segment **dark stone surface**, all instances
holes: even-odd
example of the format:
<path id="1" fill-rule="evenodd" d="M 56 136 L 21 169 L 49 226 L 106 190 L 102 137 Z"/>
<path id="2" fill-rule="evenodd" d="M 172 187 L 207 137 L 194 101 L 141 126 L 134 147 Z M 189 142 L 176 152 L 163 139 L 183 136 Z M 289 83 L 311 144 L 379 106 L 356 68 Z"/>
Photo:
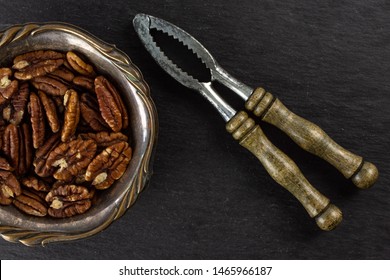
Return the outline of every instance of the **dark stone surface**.
<path id="1" fill-rule="evenodd" d="M 167 1 L 27 1 L 13 0 L 0 4 L 0 28 L 19 23 L 53 21 L 64 21 L 77 25 L 126 52 L 140 69 L 149 85 L 159 113 L 160 130 L 152 180 L 133 207 L 119 220 L 102 232 L 90 238 L 75 242 L 51 244 L 44 248 L 30 248 L 0 240 L 0 259 L 388 259 L 390 255 L 389 133 L 390 85 L 390 4 L 386 1 L 228 1 L 224 0 L 206 1 L 171 0 Z M 341 145 L 375 163 L 381 172 L 378 182 L 371 190 L 359 191 L 330 165 L 302 150 L 278 130 L 267 125 L 262 125 L 269 138 L 295 161 L 312 184 L 344 211 L 344 222 L 333 232 L 321 232 L 296 200 L 286 191 L 273 182 L 264 169 L 252 155 L 237 144 L 225 130 L 223 121 L 215 110 L 196 93 L 183 87 L 162 71 L 143 48 L 132 26 L 132 18 L 139 12 L 151 14 L 175 23 L 193 35 L 206 46 L 224 68 L 236 77 L 251 86 L 263 86 L 280 98 L 290 109 L 320 126 Z M 243 102 L 229 97 L 236 109 L 243 109 Z"/>

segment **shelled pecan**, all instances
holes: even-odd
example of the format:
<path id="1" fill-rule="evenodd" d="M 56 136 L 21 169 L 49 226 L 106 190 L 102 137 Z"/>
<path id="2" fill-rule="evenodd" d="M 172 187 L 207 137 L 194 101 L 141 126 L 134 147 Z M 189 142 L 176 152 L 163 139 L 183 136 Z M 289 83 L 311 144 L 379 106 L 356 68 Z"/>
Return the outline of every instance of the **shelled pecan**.
<path id="1" fill-rule="evenodd" d="M 38 195 L 32 192 L 27 190 L 23 190 L 21 194 L 21 195 L 15 197 L 13 201 L 13 203 L 18 209 L 27 214 L 34 216 L 42 217 L 47 215 L 47 204 L 45 200 L 43 199 Z"/>
<path id="2" fill-rule="evenodd" d="M 50 168 L 53 167 L 57 169 L 53 174 L 54 178 L 63 181 L 70 182 L 74 177 L 78 175 L 80 170 L 87 167 L 96 153 L 96 143 L 92 140 L 87 140 L 77 139 L 69 142 L 62 143 L 58 145 L 55 149 L 51 151 L 47 159 L 46 164 L 46 168 Z"/>
<path id="3" fill-rule="evenodd" d="M 30 101 L 28 105 L 28 111 L 29 111 L 32 130 L 33 148 L 37 149 L 44 143 L 45 137 L 45 125 L 44 114 L 41 102 L 39 98 L 35 93 L 31 93 L 30 96 Z"/>
<path id="4" fill-rule="evenodd" d="M 18 92 L 12 96 L 9 103 L 3 110 L 3 119 L 15 125 L 19 125 L 19 124 L 22 120 L 27 109 L 27 105 L 29 98 L 29 87 L 27 82 L 20 82 Z"/>
<path id="5" fill-rule="evenodd" d="M 52 72 L 62 65 L 64 61 L 64 55 L 58 52 L 49 50 L 48 51 L 40 50 L 23 54 L 15 57 L 14 62 L 13 69 L 17 70 L 14 75 L 16 79 L 23 80 L 27 80 L 31 79 L 35 77 L 42 76 Z"/>
<path id="6" fill-rule="evenodd" d="M 12 70 L 8 68 L 0 68 L 0 105 L 1 105 L 11 98 L 17 91 L 18 89 L 18 81 L 16 80 L 11 80 L 10 77 L 12 74 Z"/>
<path id="7" fill-rule="evenodd" d="M 130 160 L 132 155 L 132 151 L 130 147 L 127 142 L 119 142 L 108 147 L 102 152 L 94 158 L 88 166 L 85 176 L 85 181 L 92 181 L 92 185 L 93 185 L 98 189 L 106 189 L 110 187 L 114 181 L 119 179 L 123 174 Z"/>
<path id="8" fill-rule="evenodd" d="M 14 174 L 8 171 L 4 171 L 0 170 L 0 205 L 8 205 L 12 203 L 13 199 L 21 194 L 21 188 L 19 183 L 17 179 Z"/>
<path id="9" fill-rule="evenodd" d="M 49 206 L 48 212 L 50 216 L 58 218 L 69 217 L 73 216 L 77 214 L 81 214 L 88 210 L 91 206 L 91 200 L 94 194 L 93 190 L 91 191 L 87 188 L 82 186 L 70 185 L 60 185 L 49 192 L 46 197 L 46 202 L 50 203 L 50 208 Z"/>

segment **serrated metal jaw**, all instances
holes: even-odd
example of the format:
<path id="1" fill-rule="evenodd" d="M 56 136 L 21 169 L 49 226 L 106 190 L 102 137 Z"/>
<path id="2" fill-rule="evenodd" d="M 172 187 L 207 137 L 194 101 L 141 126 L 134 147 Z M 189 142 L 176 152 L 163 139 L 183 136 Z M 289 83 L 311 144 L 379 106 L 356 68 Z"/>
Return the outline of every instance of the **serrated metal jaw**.
<path id="1" fill-rule="evenodd" d="M 134 19 L 133 22 L 134 27 L 140 39 L 144 43 L 145 47 L 160 66 L 169 74 L 179 82 L 185 86 L 200 91 L 203 87 L 200 82 L 177 66 L 173 61 L 169 59 L 156 43 L 150 33 L 150 29 L 155 29 L 164 33 L 172 37 L 180 42 L 197 56 L 201 60 L 212 75 L 216 68 L 216 63 L 214 59 L 211 55 L 196 39 L 180 28 L 166 21 L 149 15 L 141 14 L 137 14 Z"/>

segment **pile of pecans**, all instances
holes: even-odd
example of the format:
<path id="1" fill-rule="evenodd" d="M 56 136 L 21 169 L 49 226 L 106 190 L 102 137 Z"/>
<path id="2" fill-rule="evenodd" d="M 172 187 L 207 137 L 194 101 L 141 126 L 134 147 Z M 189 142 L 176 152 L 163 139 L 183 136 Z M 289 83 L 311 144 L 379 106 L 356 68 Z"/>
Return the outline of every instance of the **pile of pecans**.
<path id="1" fill-rule="evenodd" d="M 132 156 L 132 150 L 129 144 L 128 136 L 122 133 L 129 125 L 128 114 L 119 93 L 111 82 L 103 76 L 97 74 L 93 66 L 79 55 L 71 51 L 66 53 L 50 50 L 40 50 L 23 54 L 15 57 L 11 68 L 0 68 L 0 205 L 12 204 L 24 213 L 36 216 L 50 216 L 58 218 L 69 217 L 83 213 L 89 209 L 97 192 L 108 188 L 123 175 Z"/>

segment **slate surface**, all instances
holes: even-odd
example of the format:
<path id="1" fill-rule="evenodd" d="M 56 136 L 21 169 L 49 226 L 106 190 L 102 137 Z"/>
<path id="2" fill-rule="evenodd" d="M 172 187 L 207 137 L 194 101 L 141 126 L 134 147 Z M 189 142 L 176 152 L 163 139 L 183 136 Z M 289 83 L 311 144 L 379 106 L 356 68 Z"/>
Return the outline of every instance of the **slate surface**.
<path id="1" fill-rule="evenodd" d="M 133 207 L 119 220 L 101 233 L 81 241 L 48 245 L 44 248 L 30 248 L 0 240 L 0 259 L 388 259 L 390 255 L 389 131 L 390 87 L 390 6 L 388 1 L 228 1 L 224 0 L 208 1 L 96 1 L 27 1 L 0 1 L 0 28 L 19 23 L 53 21 L 64 21 L 77 25 L 126 52 L 140 69 L 149 85 L 158 110 L 160 127 L 152 180 Z M 139 12 L 149 13 L 175 23 L 192 34 L 206 46 L 224 68 L 236 77 L 251 86 L 263 86 L 280 98 L 291 110 L 318 124 L 341 145 L 375 163 L 381 172 L 380 179 L 371 190 L 359 191 L 330 165 L 300 149 L 280 131 L 267 125 L 262 126 L 269 138 L 295 161 L 312 184 L 343 210 L 345 219 L 338 229 L 330 233 L 321 232 L 294 198 L 274 182 L 254 157 L 235 142 L 225 131 L 223 121 L 214 109 L 196 93 L 184 88 L 162 71 L 143 48 L 132 27 L 132 18 Z M 243 102 L 229 98 L 237 109 L 243 109 Z"/>

